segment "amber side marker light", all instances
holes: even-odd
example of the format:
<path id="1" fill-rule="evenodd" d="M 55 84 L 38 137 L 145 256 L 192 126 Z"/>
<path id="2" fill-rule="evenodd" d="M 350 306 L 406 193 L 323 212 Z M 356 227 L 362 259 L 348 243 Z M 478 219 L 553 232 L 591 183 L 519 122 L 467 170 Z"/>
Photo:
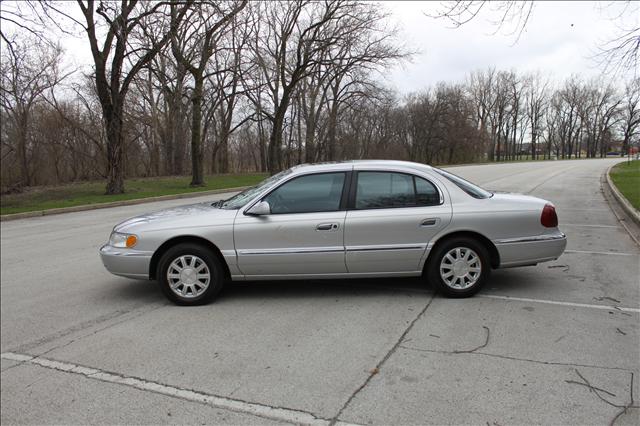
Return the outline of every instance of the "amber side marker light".
<path id="1" fill-rule="evenodd" d="M 137 242 L 137 237 L 134 235 L 129 235 L 126 240 L 126 247 L 129 248 L 134 247 Z"/>
<path id="2" fill-rule="evenodd" d="M 546 204 L 542 210 L 541 219 L 541 224 L 545 227 L 549 228 L 553 228 L 558 226 L 558 219 L 555 208 L 552 204 Z"/>

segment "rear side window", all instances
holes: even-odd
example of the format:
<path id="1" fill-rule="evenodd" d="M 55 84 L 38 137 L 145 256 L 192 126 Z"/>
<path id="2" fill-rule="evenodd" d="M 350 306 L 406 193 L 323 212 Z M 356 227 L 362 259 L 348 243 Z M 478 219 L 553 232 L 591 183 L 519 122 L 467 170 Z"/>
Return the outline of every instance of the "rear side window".
<path id="1" fill-rule="evenodd" d="M 355 209 L 370 209 L 412 207 L 436 205 L 440 203 L 439 193 L 433 184 L 424 179 L 408 174 L 388 172 L 358 172 L 355 200 Z"/>
<path id="2" fill-rule="evenodd" d="M 309 175 L 303 176 L 293 179 L 279 187 L 269 194 L 264 200 L 268 202 L 271 208 L 271 214 L 301 213 L 318 212 L 327 212 L 340 210 L 340 204 L 345 178 L 345 173 L 342 172 L 338 173 L 329 173 Z"/>
<path id="3" fill-rule="evenodd" d="M 441 169 L 433 168 L 433 172 L 434 171 L 446 178 L 465 192 L 469 195 L 475 198 L 480 199 L 484 199 L 489 198 L 493 196 L 493 194 L 474 184 L 458 176 L 448 172 Z"/>

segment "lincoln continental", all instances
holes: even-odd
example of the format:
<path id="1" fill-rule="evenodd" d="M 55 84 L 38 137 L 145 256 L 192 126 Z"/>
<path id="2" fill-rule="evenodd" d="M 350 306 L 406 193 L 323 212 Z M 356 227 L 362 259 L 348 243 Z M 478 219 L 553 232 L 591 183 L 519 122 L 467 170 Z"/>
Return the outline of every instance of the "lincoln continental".
<path id="1" fill-rule="evenodd" d="M 225 200 L 182 206 L 134 217 L 114 226 L 108 242 L 99 250 L 103 264 L 110 273 L 130 278 L 157 280 L 164 294 L 175 303 L 183 305 L 202 304 L 214 299 L 226 282 L 240 280 L 264 280 L 387 277 L 421 277 L 434 288 L 449 297 L 467 297 L 476 293 L 489 280 L 491 269 L 533 265 L 557 259 L 565 249 L 566 237 L 559 229 L 555 207 L 551 202 L 531 196 L 488 191 L 445 170 L 412 162 L 362 160 L 297 166 L 269 177 L 259 184 Z"/>

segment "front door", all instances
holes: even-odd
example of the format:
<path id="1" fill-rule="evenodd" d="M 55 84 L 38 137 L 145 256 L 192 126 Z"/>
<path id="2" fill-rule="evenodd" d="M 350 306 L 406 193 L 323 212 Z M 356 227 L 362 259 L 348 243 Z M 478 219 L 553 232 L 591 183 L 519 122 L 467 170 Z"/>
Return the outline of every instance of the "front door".
<path id="1" fill-rule="evenodd" d="M 344 250 L 344 228 L 346 212 L 344 208 L 346 194 L 343 195 L 347 172 L 333 172 L 304 175 L 289 180 L 268 194 L 263 200 L 270 204 L 271 214 L 256 216 L 239 213 L 234 224 L 234 237 L 239 269 L 248 278 L 265 278 L 289 275 L 344 274 L 346 270 Z"/>

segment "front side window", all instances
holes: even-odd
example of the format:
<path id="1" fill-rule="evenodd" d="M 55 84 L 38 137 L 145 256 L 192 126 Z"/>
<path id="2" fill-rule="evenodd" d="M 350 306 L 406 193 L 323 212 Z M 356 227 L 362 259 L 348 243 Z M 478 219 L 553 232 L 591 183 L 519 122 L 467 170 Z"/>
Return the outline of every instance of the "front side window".
<path id="1" fill-rule="evenodd" d="M 440 203 L 439 193 L 433 184 L 424 179 L 408 174 L 388 172 L 358 172 L 355 202 L 355 209 L 374 209 L 385 208 L 414 207 L 436 205 Z"/>
<path id="2" fill-rule="evenodd" d="M 272 214 L 296 213 L 325 212 L 336 211 L 340 210 L 340 204 L 345 178 L 345 172 L 329 173 L 308 175 L 295 178 L 279 187 L 268 195 L 264 200 L 268 202 L 270 206 Z"/>
<path id="3" fill-rule="evenodd" d="M 224 209 L 238 209 L 246 205 L 251 199 L 275 184 L 281 179 L 292 172 L 290 168 L 277 174 L 267 178 L 254 187 L 249 188 L 222 202 L 217 206 Z"/>

